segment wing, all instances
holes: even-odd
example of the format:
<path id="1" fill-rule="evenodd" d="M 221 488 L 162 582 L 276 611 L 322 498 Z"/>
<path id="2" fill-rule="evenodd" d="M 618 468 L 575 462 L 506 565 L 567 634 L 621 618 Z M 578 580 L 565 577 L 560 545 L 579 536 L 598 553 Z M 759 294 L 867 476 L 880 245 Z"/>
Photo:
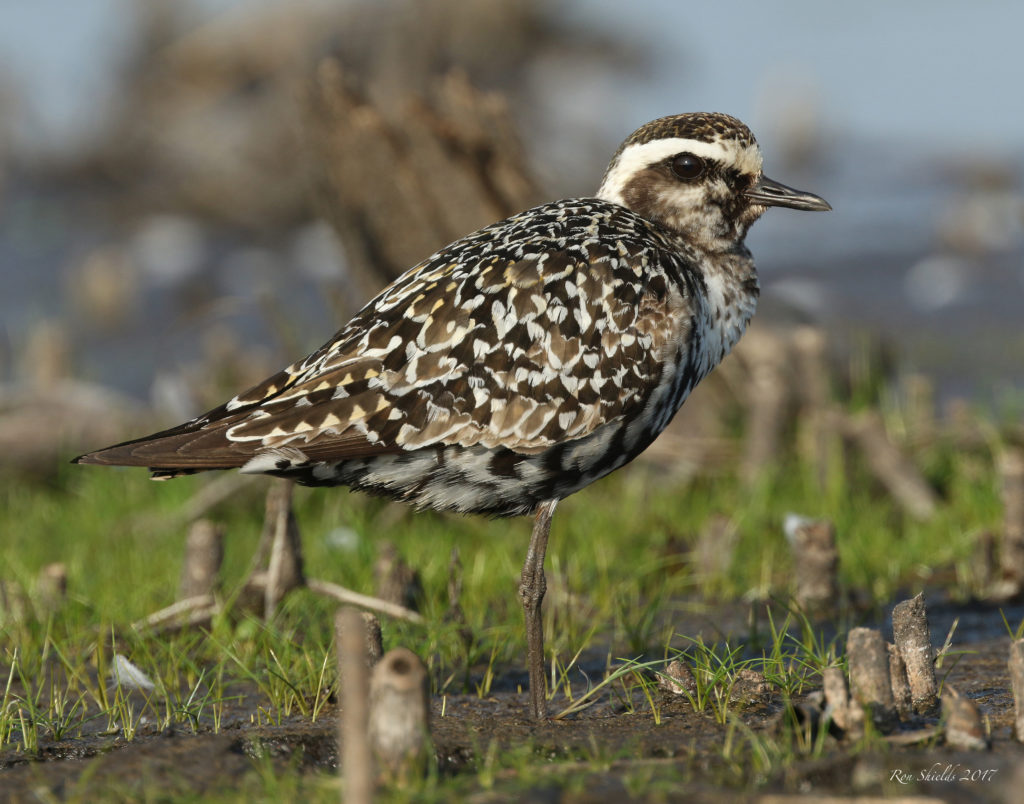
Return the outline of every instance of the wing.
<path id="1" fill-rule="evenodd" d="M 486 228 L 440 251 L 389 286 L 320 350 L 211 412 L 181 427 L 84 457 L 83 461 L 191 469 L 237 466 L 266 451 L 296 450 L 309 460 L 334 460 L 448 445 L 503 447 L 522 453 L 537 453 L 563 441 L 581 438 L 643 406 L 662 378 L 664 349 L 678 347 L 686 300 L 660 267 L 665 260 L 635 228 L 649 225 L 619 206 L 589 200 L 541 207 Z"/>

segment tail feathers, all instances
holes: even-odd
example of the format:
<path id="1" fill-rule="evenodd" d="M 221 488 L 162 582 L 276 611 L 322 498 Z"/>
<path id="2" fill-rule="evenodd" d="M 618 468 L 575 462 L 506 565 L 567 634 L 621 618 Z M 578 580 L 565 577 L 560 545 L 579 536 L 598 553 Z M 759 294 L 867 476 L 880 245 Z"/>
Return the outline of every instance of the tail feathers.
<path id="1" fill-rule="evenodd" d="M 71 463 L 116 466 L 131 466 L 148 467 L 153 471 L 155 480 L 201 471 L 242 467 L 252 457 L 258 443 L 229 441 L 225 436 L 226 426 L 182 432 L 180 428 L 125 442 L 76 457 Z"/>

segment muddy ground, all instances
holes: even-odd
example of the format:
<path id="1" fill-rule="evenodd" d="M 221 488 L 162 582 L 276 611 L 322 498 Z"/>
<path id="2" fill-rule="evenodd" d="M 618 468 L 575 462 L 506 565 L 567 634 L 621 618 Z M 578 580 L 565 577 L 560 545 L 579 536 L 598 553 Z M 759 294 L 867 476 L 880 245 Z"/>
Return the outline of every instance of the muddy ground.
<path id="1" fill-rule="evenodd" d="M 621 700 L 605 700 L 569 719 L 536 725 L 525 718 L 526 696 L 513 691 L 515 678 L 506 676 L 496 693 L 482 700 L 474 695 L 451 695 L 434 701 L 433 736 L 441 775 L 474 801 L 618 802 L 640 798 L 658 801 L 772 800 L 773 796 L 844 794 L 952 801 L 1018 802 L 1024 785 L 1024 747 L 1013 739 L 1014 704 L 1007 667 L 1009 640 L 996 607 L 945 607 L 930 611 L 933 635 L 946 630 L 953 617 L 961 617 L 954 648 L 964 653 L 939 676 L 976 703 L 991 734 L 989 750 L 965 752 L 947 747 L 939 736 L 909 745 L 878 740 L 868 750 L 829 736 L 823 756 L 811 759 L 792 754 L 773 771 L 758 773 L 743 750 L 726 760 L 722 748 L 729 732 L 707 712 L 697 714 L 683 697 L 660 694 L 661 725 L 655 724 L 648 704 L 629 712 Z M 253 726 L 253 714 L 240 705 L 227 711 L 218 734 L 203 724 L 197 733 L 182 728 L 146 734 L 144 724 L 133 741 L 103 733 L 44 745 L 34 760 L 8 751 L 0 756 L 0 800 L 15 802 L 58 800 L 153 800 L 176 794 L 206 795 L 247 789 L 260 790 L 269 767 L 278 773 L 294 768 L 316 787 L 329 788 L 336 770 L 336 708 L 329 706 L 315 723 L 297 717 L 274 726 Z M 732 709 L 749 730 L 782 746 L 785 705 L 780 695 L 771 693 L 738 701 Z M 491 777 L 481 771 L 487 752 L 529 752 L 517 770 L 496 769 Z M 902 733 L 937 726 L 938 717 L 905 724 Z M 745 739 L 735 729 L 731 739 L 740 743 Z M 1005 609 L 1009 622 L 1019 612 Z"/>

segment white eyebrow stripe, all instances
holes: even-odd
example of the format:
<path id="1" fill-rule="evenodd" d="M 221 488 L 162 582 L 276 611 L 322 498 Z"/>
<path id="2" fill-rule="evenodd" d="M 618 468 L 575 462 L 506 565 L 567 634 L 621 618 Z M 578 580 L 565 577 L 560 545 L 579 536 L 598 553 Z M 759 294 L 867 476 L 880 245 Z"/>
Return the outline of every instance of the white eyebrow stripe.
<path id="1" fill-rule="evenodd" d="M 713 159 L 734 167 L 744 174 L 757 175 L 762 171 L 762 159 L 760 150 L 756 144 L 744 146 L 728 141 L 708 142 L 684 138 L 671 138 L 629 145 L 620 153 L 607 172 L 596 197 L 619 204 L 623 203 L 622 192 L 633 175 L 646 168 L 678 153 L 688 152 L 701 157 Z"/>

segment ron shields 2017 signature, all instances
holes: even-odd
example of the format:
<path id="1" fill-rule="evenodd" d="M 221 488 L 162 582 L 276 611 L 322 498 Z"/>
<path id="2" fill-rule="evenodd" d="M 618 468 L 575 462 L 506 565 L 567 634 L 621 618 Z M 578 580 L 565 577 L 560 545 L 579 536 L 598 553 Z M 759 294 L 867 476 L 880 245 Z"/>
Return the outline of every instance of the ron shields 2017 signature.
<path id="1" fill-rule="evenodd" d="M 894 769 L 891 773 L 889 780 L 895 782 L 906 785 L 914 782 L 985 782 L 992 781 L 999 768 L 983 769 L 966 767 L 959 764 L 937 762 L 928 768 L 921 769 L 918 773 L 900 768 Z"/>

